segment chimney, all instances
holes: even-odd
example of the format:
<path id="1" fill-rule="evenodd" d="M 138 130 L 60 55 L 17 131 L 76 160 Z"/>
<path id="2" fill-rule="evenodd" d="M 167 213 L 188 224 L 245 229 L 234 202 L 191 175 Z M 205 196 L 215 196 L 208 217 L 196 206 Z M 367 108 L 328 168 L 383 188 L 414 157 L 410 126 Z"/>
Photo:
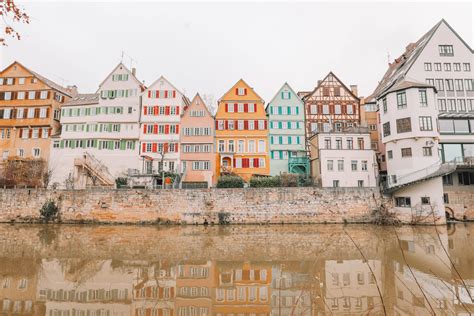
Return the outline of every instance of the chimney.
<path id="1" fill-rule="evenodd" d="M 322 80 L 318 80 L 317 83 L 318 86 L 321 84 Z"/>
<path id="2" fill-rule="evenodd" d="M 350 85 L 351 92 L 356 96 L 358 96 L 358 86 L 356 85 Z"/>
<path id="3" fill-rule="evenodd" d="M 78 89 L 76 85 L 69 85 L 68 84 L 67 89 L 70 91 L 72 96 L 74 97 L 78 95 Z"/>
<path id="4" fill-rule="evenodd" d="M 133 76 L 136 76 L 136 69 L 134 66 L 131 70 Z"/>

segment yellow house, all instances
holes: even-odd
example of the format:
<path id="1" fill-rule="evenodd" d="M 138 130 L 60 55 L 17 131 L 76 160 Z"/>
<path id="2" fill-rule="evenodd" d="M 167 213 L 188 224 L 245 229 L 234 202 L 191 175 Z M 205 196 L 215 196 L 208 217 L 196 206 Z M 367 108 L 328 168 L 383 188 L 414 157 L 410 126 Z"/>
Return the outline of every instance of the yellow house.
<path id="1" fill-rule="evenodd" d="M 216 157 L 216 175 L 234 173 L 241 177 L 246 181 L 250 179 L 252 175 L 269 175 L 268 138 L 268 123 L 263 100 L 244 80 L 240 79 L 232 88 L 219 99 L 218 104 L 218 109 L 215 118 L 216 129 L 215 133 L 217 153 Z"/>

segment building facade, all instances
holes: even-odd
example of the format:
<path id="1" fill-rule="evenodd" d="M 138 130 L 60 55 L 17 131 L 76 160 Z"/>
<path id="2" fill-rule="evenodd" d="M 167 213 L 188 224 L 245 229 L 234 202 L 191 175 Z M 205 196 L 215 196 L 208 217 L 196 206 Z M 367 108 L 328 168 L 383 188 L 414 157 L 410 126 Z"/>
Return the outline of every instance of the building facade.
<path id="1" fill-rule="evenodd" d="M 3 70 L 0 74 L 0 145 L 2 157 L 1 163 L 8 159 L 41 159 L 48 162 L 50 156 L 51 136 L 59 132 L 60 109 L 61 105 L 73 96 L 76 92 L 74 88 L 64 88 L 48 79 L 27 68 L 18 62 L 14 62 Z"/>
<path id="2" fill-rule="evenodd" d="M 66 184 L 78 188 L 98 185 L 113 186 L 116 178 L 126 176 L 129 169 L 135 169 L 139 167 L 139 156 L 138 152 L 140 105 L 140 95 L 144 87 L 130 70 L 120 62 L 100 85 L 97 94 L 81 94 L 62 106 L 61 119 L 62 131 L 60 137 L 54 141 L 51 163 L 53 171 L 53 182 L 60 187 Z"/>
<path id="3" fill-rule="evenodd" d="M 318 132 L 340 131 L 344 128 L 357 127 L 360 121 L 359 105 L 360 101 L 357 95 L 357 86 L 352 85 L 350 89 L 345 86 L 344 83 L 331 72 L 322 80 L 320 80 L 314 90 L 309 93 L 302 93 L 305 106 L 306 134 L 307 138 Z"/>
<path id="4" fill-rule="evenodd" d="M 181 163 L 183 176 L 182 188 L 193 187 L 212 187 L 216 180 L 214 175 L 215 169 L 214 129 L 214 118 L 198 93 L 192 101 L 190 106 L 185 109 L 181 121 L 180 143 L 181 147 Z"/>
<path id="5" fill-rule="evenodd" d="M 270 174 L 275 175 L 286 173 L 309 174 L 309 161 L 306 154 L 305 124 L 304 119 L 304 103 L 289 85 L 286 82 L 280 89 L 267 106 L 266 110 L 269 120 L 269 135 L 270 167 Z"/>
<path id="6" fill-rule="evenodd" d="M 179 146 L 180 132 L 180 124 L 181 116 L 186 108 L 190 103 L 186 96 L 182 93 L 165 78 L 162 76 L 144 91 L 142 99 L 142 113 L 140 123 L 140 149 L 141 169 L 143 173 L 150 174 L 154 174 L 162 170 L 175 173 L 180 172 L 180 150 Z"/>
<path id="7" fill-rule="evenodd" d="M 215 117 L 216 121 L 215 143 L 217 147 L 216 168 L 216 175 L 232 173 L 236 174 L 247 181 L 254 175 L 269 175 L 268 138 L 268 123 L 264 106 L 264 101 L 246 82 L 241 79 L 218 101 L 218 109 Z"/>
<path id="8" fill-rule="evenodd" d="M 323 187 L 373 187 L 377 186 L 377 181 L 376 176 L 377 172 L 375 160 L 375 152 L 371 149 L 370 140 L 370 134 L 366 128 L 353 128 L 342 132 L 318 132 L 309 138 L 311 153 L 311 157 L 310 155 L 312 175 L 316 183 L 319 183 Z"/>

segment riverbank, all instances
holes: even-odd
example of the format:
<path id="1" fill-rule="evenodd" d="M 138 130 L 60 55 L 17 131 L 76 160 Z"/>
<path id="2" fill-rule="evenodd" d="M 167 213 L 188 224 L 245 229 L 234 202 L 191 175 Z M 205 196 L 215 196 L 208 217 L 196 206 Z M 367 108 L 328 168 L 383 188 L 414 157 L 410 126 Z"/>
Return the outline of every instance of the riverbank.
<path id="1" fill-rule="evenodd" d="M 141 190 L 133 189 L 115 190 L 105 189 L 83 190 L 46 190 L 24 189 L 0 190 L 0 222 L 40 222 L 40 208 L 48 201 L 53 201 L 58 206 L 61 223 L 169 224 L 268 224 L 367 223 L 371 222 L 373 212 L 383 207 L 390 208 L 390 199 L 384 199 L 376 188 L 318 188 L 310 187 L 280 188 L 161 190 Z M 411 212 L 396 214 L 402 223 L 414 224 L 414 218 Z M 422 223 L 433 224 L 433 216 L 427 216 Z M 436 217 L 437 224 L 445 223 L 444 218 Z"/>

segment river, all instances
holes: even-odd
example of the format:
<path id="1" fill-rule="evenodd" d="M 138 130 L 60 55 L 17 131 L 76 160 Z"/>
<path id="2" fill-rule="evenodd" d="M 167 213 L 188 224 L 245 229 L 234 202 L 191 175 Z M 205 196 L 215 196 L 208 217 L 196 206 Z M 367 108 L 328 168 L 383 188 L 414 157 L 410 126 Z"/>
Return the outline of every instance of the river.
<path id="1" fill-rule="evenodd" d="M 436 227 L 385 227 L 361 225 L 185 226 L 145 226 L 13 225 L 1 224 L 0 229 L 0 315 L 92 316 L 182 316 L 341 315 L 468 315 L 474 312 L 474 224 L 460 224 Z"/>

